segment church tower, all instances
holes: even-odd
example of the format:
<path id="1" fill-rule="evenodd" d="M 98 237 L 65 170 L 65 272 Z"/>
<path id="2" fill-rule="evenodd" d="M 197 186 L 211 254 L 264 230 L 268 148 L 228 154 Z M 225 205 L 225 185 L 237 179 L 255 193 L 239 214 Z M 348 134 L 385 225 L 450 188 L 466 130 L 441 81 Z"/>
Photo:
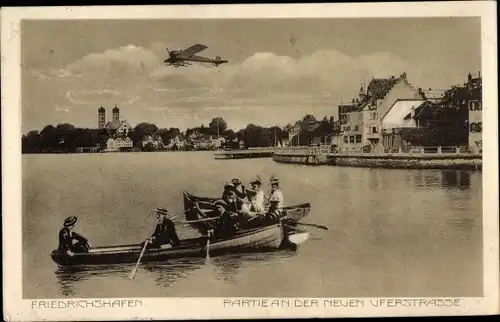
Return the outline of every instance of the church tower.
<path id="1" fill-rule="evenodd" d="M 119 107 L 118 109 L 116 105 L 115 106 L 112 111 L 113 115 L 113 122 L 118 122 L 119 120 Z"/>
<path id="2" fill-rule="evenodd" d="M 101 106 L 98 110 L 98 129 L 103 129 L 105 126 L 105 109 Z"/>

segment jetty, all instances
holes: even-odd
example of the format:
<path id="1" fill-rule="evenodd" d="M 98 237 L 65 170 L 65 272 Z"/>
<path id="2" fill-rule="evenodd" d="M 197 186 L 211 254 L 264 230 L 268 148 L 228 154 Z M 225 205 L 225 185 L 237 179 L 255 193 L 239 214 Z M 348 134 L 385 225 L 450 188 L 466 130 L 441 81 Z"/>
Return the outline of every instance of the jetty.
<path id="1" fill-rule="evenodd" d="M 218 150 L 214 152 L 214 158 L 219 160 L 226 159 L 236 159 L 259 158 L 272 158 L 274 153 L 277 149 L 274 147 L 266 147 L 262 148 L 252 148 L 241 150 Z"/>

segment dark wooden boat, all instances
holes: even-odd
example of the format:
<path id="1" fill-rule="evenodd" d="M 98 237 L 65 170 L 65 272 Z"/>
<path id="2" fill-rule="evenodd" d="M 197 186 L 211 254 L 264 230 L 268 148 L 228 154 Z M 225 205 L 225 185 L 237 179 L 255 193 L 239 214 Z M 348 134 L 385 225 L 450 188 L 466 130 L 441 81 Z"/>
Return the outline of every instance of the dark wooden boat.
<path id="1" fill-rule="evenodd" d="M 272 225 L 239 232 L 230 238 L 222 239 L 211 239 L 209 246 L 209 256 L 215 256 L 227 253 L 248 252 L 274 250 L 280 247 L 284 238 L 283 225 L 279 223 Z M 137 262 L 142 249 L 141 245 L 138 244 L 134 245 L 126 245 L 106 247 L 99 247 L 90 249 L 88 253 L 78 253 L 71 257 L 65 254 L 60 254 L 56 249 L 51 253 L 51 257 L 55 263 L 62 266 L 81 265 L 91 265 L 110 264 L 133 263 Z M 142 257 L 141 262 L 163 262 L 173 258 L 204 257 L 207 253 L 207 237 L 198 237 L 189 239 L 181 240 L 180 246 L 165 249 L 159 248 L 147 249 Z"/>
<path id="2" fill-rule="evenodd" d="M 210 218 L 210 214 L 215 213 L 215 207 L 214 202 L 220 198 L 215 198 L 195 196 L 187 192 L 184 192 L 184 207 L 186 220 L 190 222 L 190 226 L 204 235 L 209 230 L 215 228 L 215 221 L 204 221 L 204 219 Z M 284 238 L 281 247 L 295 247 L 306 240 L 309 236 L 308 232 L 297 228 L 297 222 L 305 217 L 309 214 L 311 207 L 309 202 L 285 207 L 282 208 L 282 218 L 280 222 L 282 223 L 284 232 Z"/>

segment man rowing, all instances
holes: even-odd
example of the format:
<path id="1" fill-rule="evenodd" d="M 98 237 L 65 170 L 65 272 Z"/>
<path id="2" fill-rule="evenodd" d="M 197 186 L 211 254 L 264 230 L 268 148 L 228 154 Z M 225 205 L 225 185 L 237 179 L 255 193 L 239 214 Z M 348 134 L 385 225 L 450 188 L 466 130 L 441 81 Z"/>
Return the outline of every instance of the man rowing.
<path id="1" fill-rule="evenodd" d="M 157 222 L 154 233 L 152 235 L 147 241 L 150 245 L 149 248 L 167 248 L 174 247 L 180 245 L 180 241 L 176 232 L 175 225 L 172 220 L 168 218 L 168 211 L 163 208 L 157 208 L 156 211 Z"/>
<path id="2" fill-rule="evenodd" d="M 59 245 L 58 249 L 61 254 L 66 254 L 72 257 L 77 253 L 86 253 L 90 249 L 90 245 L 87 239 L 73 231 L 73 229 L 77 221 L 77 217 L 72 216 L 65 219 L 63 227 L 59 232 Z"/>

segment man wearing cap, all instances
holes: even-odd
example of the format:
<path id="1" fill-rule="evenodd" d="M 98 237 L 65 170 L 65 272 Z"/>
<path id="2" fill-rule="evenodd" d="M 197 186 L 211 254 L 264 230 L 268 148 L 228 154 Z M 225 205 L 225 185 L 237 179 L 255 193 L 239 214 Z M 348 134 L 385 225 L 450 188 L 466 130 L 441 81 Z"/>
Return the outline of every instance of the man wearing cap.
<path id="1" fill-rule="evenodd" d="M 72 216 L 65 219 L 63 226 L 64 226 L 59 232 L 59 245 L 58 249 L 60 253 L 69 255 L 74 257 L 75 253 L 87 252 L 90 247 L 87 239 L 72 231 L 77 221 L 77 217 Z"/>
<path id="2" fill-rule="evenodd" d="M 280 188 L 279 187 L 279 180 L 277 177 L 273 176 L 270 178 L 271 188 L 271 189 L 269 197 L 269 201 L 273 198 L 278 201 L 278 208 L 280 208 L 284 207 L 284 199 L 283 194 Z"/>
<path id="3" fill-rule="evenodd" d="M 234 185 L 230 182 L 226 182 L 224 185 L 224 190 L 221 198 L 224 200 L 226 200 L 228 196 L 232 196 L 234 193 Z"/>
<path id="4" fill-rule="evenodd" d="M 176 232 L 175 225 L 171 219 L 167 218 L 168 212 L 165 208 L 156 208 L 156 215 L 158 222 L 152 235 L 147 241 L 151 244 L 150 248 L 167 248 L 180 245 L 180 241 Z"/>
<path id="5" fill-rule="evenodd" d="M 264 209 L 264 200 L 265 200 L 263 191 L 261 189 L 261 184 L 262 184 L 261 180 L 259 176 L 257 176 L 254 180 L 250 182 L 251 185 L 253 190 L 256 191 L 255 200 L 255 204 L 256 204 L 258 208 Z"/>
<path id="6" fill-rule="evenodd" d="M 218 213 L 218 217 L 219 217 L 215 223 L 216 226 L 215 231 L 215 236 L 220 237 L 231 237 L 237 232 L 238 228 L 238 214 L 228 210 L 227 211 L 228 205 L 224 200 L 220 199 L 214 202 L 214 204 Z"/>

